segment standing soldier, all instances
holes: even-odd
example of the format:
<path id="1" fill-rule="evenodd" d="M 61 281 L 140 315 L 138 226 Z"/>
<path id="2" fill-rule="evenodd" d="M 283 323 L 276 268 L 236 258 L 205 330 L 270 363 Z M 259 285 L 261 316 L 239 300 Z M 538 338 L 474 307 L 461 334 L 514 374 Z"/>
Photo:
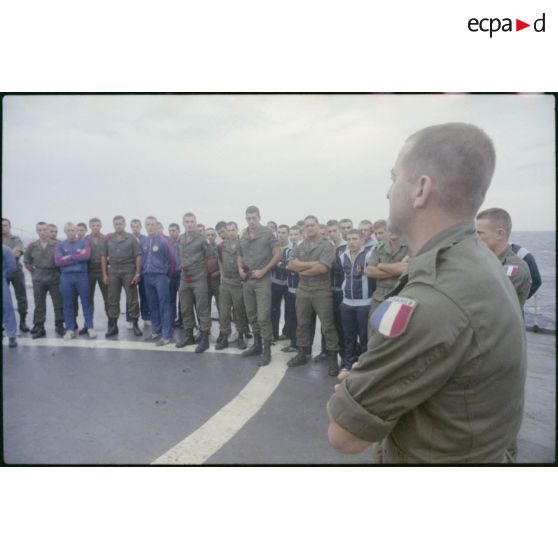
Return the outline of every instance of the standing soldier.
<path id="1" fill-rule="evenodd" d="M 388 294 L 396 285 L 400 277 L 407 269 L 410 257 L 408 248 L 406 244 L 400 241 L 399 235 L 389 230 L 386 232 L 387 238 L 377 245 L 368 259 L 367 268 L 367 273 L 368 277 L 375 280 L 375 286 L 372 287 L 373 293 L 369 313 L 370 318 L 377 308 L 385 299 Z M 372 328 L 371 320 L 368 320 L 368 337 L 370 337 Z"/>
<path id="2" fill-rule="evenodd" d="M 209 337 L 211 326 L 210 316 L 208 306 L 208 273 L 207 264 L 208 248 L 207 241 L 203 233 L 198 232 L 195 215 L 191 213 L 186 213 L 183 218 L 183 224 L 186 231 L 180 236 L 179 245 L 179 252 L 181 275 L 181 281 L 179 291 L 179 295 L 185 333 L 182 339 L 175 346 L 179 348 L 197 343 L 193 335 L 194 322 L 194 305 L 195 305 L 200 323 L 200 337 L 195 352 L 200 354 L 209 348 Z"/>
<path id="3" fill-rule="evenodd" d="M 281 248 L 282 252 L 282 257 L 277 263 L 271 271 L 272 293 L 271 318 L 273 335 L 273 340 L 276 341 L 280 340 L 279 333 L 279 326 L 281 314 L 281 306 L 283 299 L 286 299 L 286 294 L 288 290 L 287 285 L 287 272 L 286 265 L 285 250 L 288 246 L 289 242 L 289 226 L 282 224 L 277 229 L 277 234 L 278 244 Z M 287 338 L 284 335 L 282 339 Z"/>
<path id="4" fill-rule="evenodd" d="M 176 223 L 171 223 L 168 228 L 170 237 L 170 245 L 175 264 L 174 265 L 174 270 L 170 279 L 170 293 L 171 317 L 174 327 L 182 327 L 182 316 L 180 310 L 180 305 L 178 305 L 178 313 L 177 310 L 177 296 L 180 284 L 180 274 L 181 276 L 179 261 L 178 245 L 180 234 L 180 226 Z"/>
<path id="5" fill-rule="evenodd" d="M 512 285 L 503 272 L 500 264 L 475 233 L 475 216 L 486 194 L 494 171 L 496 155 L 492 141 L 480 128 L 462 123 L 448 123 L 423 129 L 409 137 L 400 151 L 392 171 L 392 183 L 389 189 L 390 230 L 407 239 L 413 257 L 406 272 L 387 298 L 373 314 L 374 329 L 366 352 L 349 372 L 343 372 L 327 407 L 330 421 L 328 435 L 332 446 L 343 453 L 360 453 L 377 441 L 375 456 L 379 463 L 503 463 L 511 461 L 508 449 L 517 436 L 522 421 L 526 370 L 526 339 L 520 307 Z"/>
<path id="6" fill-rule="evenodd" d="M 8 347 L 13 348 L 18 346 L 16 337 L 17 335 L 17 325 L 13 308 L 13 304 L 9 288 L 6 277 L 9 274 L 14 274 L 17 270 L 17 263 L 13 251 L 5 244 L 3 244 L 3 265 L 2 269 L 3 295 L 2 305 L 3 315 L 3 324 L 8 337 L 9 342 Z"/>
<path id="7" fill-rule="evenodd" d="M 85 238 L 87 233 L 87 226 L 85 223 L 81 222 L 82 223 L 77 223 L 76 227 L 77 229 L 77 238 L 81 240 Z"/>
<path id="8" fill-rule="evenodd" d="M 522 310 L 529 294 L 532 280 L 528 265 L 518 256 L 514 253 L 509 243 L 512 227 L 512 220 L 508 212 L 500 208 L 492 208 L 481 211 L 476 218 L 476 229 L 477 233 L 487 246 L 499 259 L 516 292 Z"/>
<path id="9" fill-rule="evenodd" d="M 54 224 L 48 224 L 47 227 L 48 234 L 49 238 L 55 241 L 57 241 L 58 227 Z"/>
<path id="10" fill-rule="evenodd" d="M 289 254 L 288 269 L 299 274 L 300 280 L 296 297 L 297 333 L 298 354 L 287 363 L 289 367 L 304 365 L 311 354 L 312 340 L 310 336 L 312 316 L 315 311 L 320 319 L 322 328 L 326 341 L 326 346 L 328 357 L 328 375 L 336 375 L 338 371 L 337 353 L 339 349 L 338 338 L 333 316 L 333 305 L 330 272 L 335 256 L 335 250 L 332 244 L 319 234 L 318 221 L 316 217 L 310 215 L 305 218 L 306 239 Z"/>
<path id="11" fill-rule="evenodd" d="M 174 273 L 174 260 L 172 251 L 166 238 L 158 232 L 157 218 L 150 216 L 146 218 L 145 225 L 148 236 L 141 239 L 140 244 L 142 251 L 142 280 L 145 284 L 145 290 L 150 310 L 152 326 L 151 340 L 157 340 L 157 346 L 162 346 L 172 343 L 172 320 L 170 302 L 169 277 Z"/>
<path id="12" fill-rule="evenodd" d="M 30 331 L 26 323 L 26 318 L 28 306 L 25 284 L 25 279 L 20 259 L 23 254 L 24 250 L 23 244 L 20 238 L 11 234 L 11 223 L 9 219 L 3 218 L 2 223 L 3 244 L 12 250 L 16 263 L 16 267 L 15 271 L 6 274 L 6 279 L 8 283 L 12 283 L 14 288 L 18 308 L 18 312 L 20 317 L 19 328 L 21 332 L 26 333 Z"/>
<path id="13" fill-rule="evenodd" d="M 349 218 L 344 218 L 339 221 L 339 228 L 341 232 L 342 237 L 346 242 L 347 236 L 347 234 L 353 229 L 353 225 L 352 220 L 348 219 Z"/>
<path id="14" fill-rule="evenodd" d="M 248 226 L 240 243 L 238 262 L 239 273 L 242 281 L 244 281 L 243 292 L 246 311 L 254 336 L 254 341 L 251 347 L 242 353 L 243 358 L 260 354 L 258 366 L 266 366 L 271 360 L 271 346 L 272 338 L 271 315 L 271 270 L 282 257 L 282 250 L 277 244 L 277 240 L 270 229 L 261 225 L 259 209 L 255 206 L 249 206 L 245 213 Z"/>
<path id="15" fill-rule="evenodd" d="M 102 224 L 99 218 L 94 217 L 89 220 L 89 225 L 91 233 L 85 237 L 90 246 L 90 259 L 88 263 L 88 277 L 90 292 L 90 303 L 94 312 L 94 298 L 96 286 L 98 283 L 103 299 L 105 312 L 108 319 L 108 286 L 103 282 L 102 257 L 106 252 L 106 241 L 104 236 L 101 232 Z M 87 333 L 82 330 L 78 334 Z"/>
<path id="16" fill-rule="evenodd" d="M 217 238 L 216 230 L 212 228 L 207 228 L 205 236 L 206 236 L 208 244 L 208 259 L 207 263 L 208 267 L 208 305 L 210 316 L 211 316 L 212 300 L 214 297 L 217 310 L 219 311 L 220 281 L 220 274 L 217 250 L 218 246 L 216 242 Z"/>
<path id="17" fill-rule="evenodd" d="M 106 249 L 101 261 L 104 284 L 108 286 L 108 305 L 109 321 L 107 331 L 105 335 L 107 338 L 118 334 L 118 328 L 117 324 L 120 313 L 120 300 L 122 287 L 126 294 L 126 301 L 132 321 L 132 328 L 136 336 L 141 336 L 142 332 L 138 326 L 139 314 L 138 294 L 137 285 L 140 281 L 142 260 L 141 250 L 137 241 L 133 234 L 125 232 L 125 220 L 123 216 L 118 215 L 113 218 L 115 232 L 106 236 Z"/>
<path id="18" fill-rule="evenodd" d="M 90 290 L 87 273 L 87 263 L 90 258 L 90 246 L 87 240 L 77 238 L 77 228 L 74 224 L 69 222 L 63 228 L 68 239 L 57 243 L 55 254 L 55 262 L 61 269 L 60 289 L 63 301 L 64 317 L 66 328 L 64 339 L 69 340 L 75 338 L 75 332 L 77 328 L 75 317 L 77 313 L 76 306 L 78 294 L 81 301 L 85 324 L 84 328 L 91 339 L 96 338 L 96 333 L 93 327 L 93 309 L 90 302 Z"/>
<path id="19" fill-rule="evenodd" d="M 50 238 L 46 223 L 41 221 L 35 226 L 39 239 L 29 244 L 25 252 L 24 261 L 26 268 L 31 272 L 35 302 L 34 323 L 32 334 L 33 339 L 46 336 L 44 325 L 46 317 L 46 293 L 50 293 L 55 313 L 55 331 L 60 336 L 64 336 L 65 332 L 63 321 L 63 306 L 59 288 L 60 284 L 60 271 L 55 262 L 55 252 L 57 241 Z"/>
<path id="20" fill-rule="evenodd" d="M 387 231 L 387 220 L 381 219 L 374 222 L 374 234 L 378 242 L 378 243 L 382 242 L 386 239 Z"/>
<path id="21" fill-rule="evenodd" d="M 246 349 L 244 337 L 247 332 L 247 321 L 242 290 L 242 284 L 238 268 L 238 250 L 239 246 L 238 227 L 236 223 L 231 221 L 226 226 L 229 238 L 224 245 L 218 248 L 218 260 L 221 278 L 219 306 L 220 333 L 215 346 L 216 351 L 228 348 L 228 338 L 231 333 L 231 308 L 234 312 L 238 337 L 237 345 L 239 349 Z"/>
<path id="22" fill-rule="evenodd" d="M 151 325 L 149 303 L 145 291 L 144 283 L 140 281 L 138 284 L 138 288 L 140 312 L 141 317 L 145 325 Z M 131 219 L 130 226 L 132 233 L 140 246 L 141 246 L 141 241 L 145 239 L 145 235 L 141 234 L 142 224 L 139 219 Z M 126 317 L 128 330 L 133 328 L 130 318 L 128 306 L 126 306 Z"/>
<path id="23" fill-rule="evenodd" d="M 225 221 L 220 221 L 216 224 L 215 229 L 216 231 L 218 236 L 217 243 L 220 247 L 223 247 L 228 239 L 227 224 Z"/>

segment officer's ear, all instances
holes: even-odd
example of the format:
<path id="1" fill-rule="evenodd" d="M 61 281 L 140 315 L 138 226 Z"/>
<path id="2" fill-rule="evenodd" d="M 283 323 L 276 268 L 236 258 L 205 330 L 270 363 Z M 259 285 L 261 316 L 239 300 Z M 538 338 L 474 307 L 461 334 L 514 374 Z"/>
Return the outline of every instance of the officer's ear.
<path id="1" fill-rule="evenodd" d="M 413 201 L 413 208 L 417 208 L 417 209 L 426 207 L 427 204 L 432 194 L 434 189 L 434 185 L 432 180 L 430 176 L 426 175 L 421 175 L 417 180 L 414 185 L 411 193 Z"/>

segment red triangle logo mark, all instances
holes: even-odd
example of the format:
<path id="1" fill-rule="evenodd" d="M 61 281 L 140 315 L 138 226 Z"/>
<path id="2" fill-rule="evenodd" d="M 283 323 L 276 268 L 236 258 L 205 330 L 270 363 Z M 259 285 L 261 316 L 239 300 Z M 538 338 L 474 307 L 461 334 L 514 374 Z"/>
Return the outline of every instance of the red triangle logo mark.
<path id="1" fill-rule="evenodd" d="M 528 27 L 530 27 L 530 24 L 524 22 L 518 19 L 516 19 L 516 31 L 519 31 Z"/>

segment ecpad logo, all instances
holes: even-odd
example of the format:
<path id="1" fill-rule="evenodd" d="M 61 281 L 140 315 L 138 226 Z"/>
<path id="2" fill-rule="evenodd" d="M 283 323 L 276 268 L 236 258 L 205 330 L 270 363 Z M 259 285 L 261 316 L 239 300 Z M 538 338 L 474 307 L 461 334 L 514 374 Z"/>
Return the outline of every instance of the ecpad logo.
<path id="1" fill-rule="evenodd" d="M 494 32 L 495 33 L 499 31 L 506 32 L 513 32 L 512 18 L 484 18 L 480 19 L 472 18 L 468 22 L 468 29 L 472 32 L 488 32 L 491 39 Z M 545 32 L 545 13 L 543 13 L 541 18 L 535 20 L 533 24 L 533 28 L 535 32 Z M 519 19 L 515 19 L 515 31 L 520 31 L 528 27 L 532 25 Z"/>

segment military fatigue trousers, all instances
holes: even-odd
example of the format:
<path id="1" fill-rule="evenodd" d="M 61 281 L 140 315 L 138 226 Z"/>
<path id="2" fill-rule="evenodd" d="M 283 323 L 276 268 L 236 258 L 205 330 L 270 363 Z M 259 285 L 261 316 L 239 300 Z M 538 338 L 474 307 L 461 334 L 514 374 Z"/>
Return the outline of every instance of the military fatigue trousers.
<path id="1" fill-rule="evenodd" d="M 126 302 L 129 309 L 130 317 L 134 320 L 139 319 L 139 312 L 138 293 L 137 286 L 130 284 L 135 275 L 135 269 L 124 271 L 109 269 L 108 302 L 108 317 L 114 319 L 118 319 L 120 314 L 120 303 L 121 289 L 124 288 L 126 295 Z"/>
<path id="2" fill-rule="evenodd" d="M 254 334 L 261 334 L 263 340 L 272 341 L 271 310 L 271 277 L 269 273 L 268 275 L 260 279 L 248 279 L 243 286 L 243 295 L 247 317 Z"/>
<path id="3" fill-rule="evenodd" d="M 212 285 L 212 286 L 208 285 L 208 305 L 210 316 L 211 318 L 211 308 L 212 298 L 215 298 L 215 304 L 220 316 L 220 285 Z"/>
<path id="4" fill-rule="evenodd" d="M 90 292 L 90 297 L 91 305 L 94 311 L 94 296 L 95 292 L 96 284 L 98 284 L 103 298 L 105 311 L 107 317 L 109 316 L 108 311 L 108 286 L 105 285 L 102 279 L 102 271 L 89 271 L 88 276 Z"/>
<path id="5" fill-rule="evenodd" d="M 63 321 L 63 307 L 62 298 L 60 292 L 60 278 L 55 279 L 43 279 L 33 280 L 33 288 L 35 303 L 34 317 L 33 322 L 36 323 L 44 323 L 46 319 L 46 298 L 47 292 L 50 293 L 54 309 L 55 317 L 55 321 Z"/>
<path id="6" fill-rule="evenodd" d="M 242 286 L 223 283 L 220 287 L 219 308 L 220 331 L 228 336 L 231 334 L 231 308 L 234 309 L 236 327 L 239 334 L 244 334 L 248 332 L 246 312 L 243 297 Z"/>
<path id="7" fill-rule="evenodd" d="M 297 347 L 311 347 L 313 341 L 310 336 L 312 316 L 315 311 L 321 322 L 322 331 L 325 337 L 327 350 L 332 351 L 339 351 L 339 342 L 336 328 L 334 323 L 332 294 L 330 290 L 320 290 L 310 291 L 299 287 L 297 290 L 296 299 L 297 335 Z"/>
<path id="8" fill-rule="evenodd" d="M 192 276 L 191 283 L 181 279 L 179 291 L 180 308 L 182 312 L 184 330 L 193 330 L 195 322 L 194 313 L 194 303 L 200 324 L 200 332 L 210 332 L 211 325 L 208 302 L 208 295 L 207 274 L 203 273 L 196 276 Z"/>
<path id="9" fill-rule="evenodd" d="M 22 269 L 18 269 L 18 270 L 11 274 L 7 275 L 7 281 L 9 286 L 10 282 L 14 288 L 15 295 L 17 302 L 18 313 L 22 316 L 26 316 L 28 309 L 28 305 L 26 292 L 25 283 L 24 273 Z"/>

